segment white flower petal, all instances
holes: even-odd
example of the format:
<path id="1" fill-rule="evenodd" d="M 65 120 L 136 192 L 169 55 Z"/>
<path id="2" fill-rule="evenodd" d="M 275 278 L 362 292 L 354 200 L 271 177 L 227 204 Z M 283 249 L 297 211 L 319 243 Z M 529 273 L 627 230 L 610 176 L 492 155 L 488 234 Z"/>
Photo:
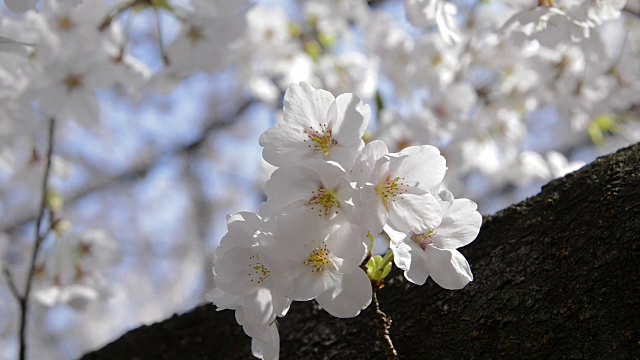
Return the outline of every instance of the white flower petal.
<path id="1" fill-rule="evenodd" d="M 473 278 L 468 262 L 461 253 L 456 250 L 445 250 L 439 249 L 433 246 L 427 246 L 425 250 L 427 257 L 430 274 L 436 283 L 445 289 L 454 290 L 460 289 L 467 285 Z"/>
<path id="2" fill-rule="evenodd" d="M 318 132 L 318 125 L 323 124 L 328 125 L 328 116 L 329 110 L 335 99 L 332 94 L 325 90 L 313 88 L 309 83 L 305 82 L 290 85 L 285 94 L 284 101 L 284 111 L 283 120 L 290 126 L 299 126 L 304 129 L 308 129 L 312 127 Z"/>
<path id="3" fill-rule="evenodd" d="M 394 175 L 402 177 L 403 183 L 427 191 L 441 183 L 444 178 L 447 169 L 446 165 L 446 161 L 437 148 L 429 145 L 424 145 L 420 146 L 412 146 L 404 149 L 401 153 L 406 153 L 410 155 L 399 159 L 391 159 L 390 169 Z"/>
<path id="4" fill-rule="evenodd" d="M 365 185 L 360 191 L 364 199 L 360 199 L 364 204 L 364 209 L 368 209 L 363 214 L 364 223 L 367 230 L 373 234 L 377 234 L 381 232 L 388 218 L 388 212 L 380 198 L 376 195 L 374 186 L 370 185 Z"/>
<path id="5" fill-rule="evenodd" d="M 353 181 L 357 182 L 358 186 L 363 186 L 366 181 L 369 181 L 374 168 L 377 161 L 385 155 L 388 154 L 388 149 L 385 143 L 379 140 L 373 140 L 364 147 L 355 164 L 351 172 Z"/>
<path id="6" fill-rule="evenodd" d="M 367 238 L 367 233 L 366 229 L 358 225 L 348 222 L 345 218 L 342 222 L 335 223 L 326 241 L 327 247 L 330 251 L 338 257 L 344 259 L 342 266 L 339 271 L 347 272 L 356 267 L 361 263 L 366 253 L 366 247 L 364 242 Z"/>
<path id="7" fill-rule="evenodd" d="M 279 332 L 276 324 L 273 324 L 268 327 L 268 335 L 267 333 L 268 340 L 263 340 L 255 338 L 252 338 L 251 348 L 252 350 L 252 354 L 257 357 L 266 360 L 279 360 L 279 355 L 280 343 Z"/>
<path id="8" fill-rule="evenodd" d="M 364 271 L 358 268 L 351 273 L 342 275 L 340 286 L 331 289 L 319 295 L 316 299 L 319 304 L 328 312 L 332 315 L 341 318 L 348 318 L 357 316 L 361 310 L 365 309 L 370 303 L 372 298 L 372 290 L 370 280 Z"/>
<path id="9" fill-rule="evenodd" d="M 470 200 L 461 198 L 453 200 L 444 215 L 441 223 L 432 236 L 435 245 L 440 248 L 445 249 L 455 249 L 467 245 L 475 239 L 480 229 L 482 222 L 482 218 L 479 212 L 476 210 L 477 204 Z"/>
<path id="10" fill-rule="evenodd" d="M 251 282 L 253 275 L 249 272 L 250 268 L 251 257 L 256 255 L 256 250 L 249 248 L 234 247 L 224 251 L 224 256 L 216 256 L 214 264 L 216 275 L 214 281 L 219 288 L 234 295 L 247 295 L 253 292 L 257 289 L 258 285 Z"/>
<path id="11" fill-rule="evenodd" d="M 330 270 L 326 270 L 318 272 L 312 272 L 312 268 L 306 265 L 301 265 L 305 267 L 305 269 L 299 273 L 299 275 L 295 278 L 295 282 L 293 292 L 290 297 L 294 300 L 299 301 L 305 301 L 313 299 L 330 288 L 334 286 L 337 281 L 338 274 Z"/>
<path id="12" fill-rule="evenodd" d="M 305 141 L 309 137 L 303 133 L 304 129 L 298 125 L 291 125 L 283 123 L 279 123 L 267 130 L 260 136 L 259 143 L 263 148 L 263 159 L 274 166 L 283 166 L 288 164 L 299 163 L 305 159 L 313 157 L 314 151 Z"/>
<path id="13" fill-rule="evenodd" d="M 404 274 L 405 278 L 411 282 L 418 285 L 423 285 L 426 281 L 429 275 L 429 269 L 427 265 L 427 258 L 425 253 L 419 246 L 409 239 L 406 242 L 393 240 L 390 247 L 394 255 L 394 263 L 401 269 L 405 271 Z"/>
<path id="14" fill-rule="evenodd" d="M 420 233 L 435 228 L 440 224 L 442 217 L 441 207 L 435 198 L 430 193 L 422 194 L 415 194 L 405 193 L 390 202 L 389 219 L 398 230 L 405 232 L 411 232 Z"/>
<path id="15" fill-rule="evenodd" d="M 317 191 L 320 180 L 319 174 L 305 166 L 299 165 L 283 166 L 275 171 L 265 185 L 265 192 L 268 198 L 269 208 L 273 211 L 277 212 L 283 207 L 291 204 L 295 202 L 306 202 L 314 195 L 313 191 Z"/>
<path id="16" fill-rule="evenodd" d="M 255 324 L 268 324 L 274 320 L 276 316 L 274 312 L 272 295 L 270 290 L 264 287 L 259 287 L 255 292 L 243 297 L 242 307 L 244 310 L 245 317 L 248 322 Z"/>
<path id="17" fill-rule="evenodd" d="M 368 105 L 363 105 L 362 101 L 356 96 L 350 93 L 346 93 L 338 96 L 336 99 L 336 104 L 338 117 L 335 125 L 333 129 L 333 138 L 340 144 L 344 146 L 353 145 L 358 145 L 368 125 L 371 111 Z"/>

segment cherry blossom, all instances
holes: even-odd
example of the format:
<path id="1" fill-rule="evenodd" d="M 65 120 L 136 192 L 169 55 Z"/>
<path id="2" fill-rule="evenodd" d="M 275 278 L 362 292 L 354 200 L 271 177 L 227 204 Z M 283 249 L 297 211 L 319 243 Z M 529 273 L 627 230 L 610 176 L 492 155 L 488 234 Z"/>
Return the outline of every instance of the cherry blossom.
<path id="1" fill-rule="evenodd" d="M 284 98 L 284 112 L 283 121 L 266 131 L 260 138 L 260 145 L 264 147 L 263 156 L 266 161 L 277 166 L 312 158 L 336 161 L 346 169 L 350 169 L 357 155 L 357 151 L 365 145 L 361 138 L 368 124 L 370 117 L 370 108 L 352 94 L 343 94 L 336 98 L 325 90 L 313 88 L 309 83 L 303 82 L 298 85 L 294 84 L 288 88 Z"/>
<path id="2" fill-rule="evenodd" d="M 276 316 L 283 316 L 288 310 L 290 300 L 273 290 L 271 278 L 272 274 L 271 266 L 265 265 L 264 257 L 260 248 L 260 238 L 270 236 L 268 232 L 263 230 L 264 226 L 260 217 L 252 213 L 241 213 L 229 218 L 229 231 L 216 251 L 214 259 L 214 281 L 218 289 L 233 295 L 239 296 L 238 305 L 244 309 L 245 319 L 252 324 L 268 324 L 275 320 Z"/>
<path id="3" fill-rule="evenodd" d="M 388 220 L 395 227 L 402 231 L 407 231 L 439 226 L 441 219 L 441 210 L 430 190 L 439 185 L 443 180 L 446 170 L 445 159 L 440 154 L 439 150 L 432 146 L 425 145 L 408 147 L 398 153 L 387 154 L 376 161 L 375 165 L 370 178 L 365 185 L 361 194 L 361 200 L 365 208 L 373 210 L 364 215 L 364 222 L 371 233 L 379 233 Z"/>
<path id="4" fill-rule="evenodd" d="M 405 234 L 394 230 L 389 227 L 384 229 L 391 238 L 391 248 L 394 254 L 394 261 L 398 267 L 404 270 L 405 277 L 410 281 L 419 285 L 423 284 L 430 275 L 437 284 L 447 289 L 460 289 L 473 279 L 469 265 L 463 255 L 455 249 L 468 245 L 477 236 L 482 220 L 481 216 L 476 210 L 476 204 L 468 199 L 453 199 L 453 195 L 449 191 L 444 191 L 439 194 L 439 203 L 442 208 L 443 214 L 442 221 L 439 226 L 421 231 L 416 233 L 412 232 Z"/>

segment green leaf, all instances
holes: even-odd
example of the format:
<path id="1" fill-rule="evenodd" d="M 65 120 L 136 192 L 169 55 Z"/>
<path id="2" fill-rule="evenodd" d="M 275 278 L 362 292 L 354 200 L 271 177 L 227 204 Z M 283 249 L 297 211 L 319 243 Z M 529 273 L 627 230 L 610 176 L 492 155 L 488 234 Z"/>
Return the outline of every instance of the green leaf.
<path id="1" fill-rule="evenodd" d="M 604 138 L 607 133 L 615 133 L 619 131 L 618 125 L 613 115 L 602 115 L 595 117 L 587 127 L 587 132 L 592 142 L 597 145 L 602 145 L 604 142 Z"/>

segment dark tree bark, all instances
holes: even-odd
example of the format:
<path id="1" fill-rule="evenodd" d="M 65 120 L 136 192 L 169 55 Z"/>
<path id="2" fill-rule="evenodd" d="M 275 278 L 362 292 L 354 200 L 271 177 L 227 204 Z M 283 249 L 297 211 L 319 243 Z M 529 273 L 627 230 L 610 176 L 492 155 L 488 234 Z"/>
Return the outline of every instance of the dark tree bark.
<path id="1" fill-rule="evenodd" d="M 442 290 L 430 280 L 420 287 L 407 282 L 398 271 L 378 293 L 382 310 L 392 317 L 391 337 L 401 359 L 640 359 L 640 278 L 638 268 L 640 260 L 640 143 L 600 159 L 582 169 L 551 182 L 537 195 L 485 219 L 479 237 L 462 251 L 471 265 L 476 279 L 461 291 Z M 213 305 L 203 305 L 185 314 L 175 316 L 163 322 L 131 331 L 102 349 L 86 355 L 84 359 L 250 359 L 250 340 L 236 323 L 232 311 L 216 312 Z M 354 319 L 335 319 L 310 302 L 294 303 L 288 315 L 279 321 L 281 338 L 281 359 L 377 359 L 385 357 L 369 310 Z"/>

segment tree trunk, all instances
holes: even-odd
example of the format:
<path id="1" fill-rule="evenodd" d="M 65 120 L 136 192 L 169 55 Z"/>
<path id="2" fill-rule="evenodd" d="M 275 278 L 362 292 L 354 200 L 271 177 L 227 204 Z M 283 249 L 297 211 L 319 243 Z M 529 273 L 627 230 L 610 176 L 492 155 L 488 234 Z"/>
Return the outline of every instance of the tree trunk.
<path id="1" fill-rule="evenodd" d="M 462 251 L 471 265 L 475 280 L 462 290 L 450 291 L 440 288 L 429 279 L 423 287 L 410 284 L 397 270 L 378 293 L 381 309 L 392 318 L 391 337 L 401 359 L 517 359 L 521 358 L 576 359 L 640 359 L 640 278 L 638 268 L 640 260 L 640 143 L 611 155 L 600 158 L 583 169 L 551 182 L 537 195 L 485 219 L 479 237 Z M 216 312 L 214 305 L 203 305 L 185 314 L 175 316 L 160 323 L 135 329 L 101 349 L 86 355 L 85 359 L 250 359 L 250 340 L 236 323 L 232 311 Z M 370 309 L 353 319 L 334 319 L 312 302 L 293 303 L 288 315 L 279 321 L 282 359 L 385 359 Z"/>

